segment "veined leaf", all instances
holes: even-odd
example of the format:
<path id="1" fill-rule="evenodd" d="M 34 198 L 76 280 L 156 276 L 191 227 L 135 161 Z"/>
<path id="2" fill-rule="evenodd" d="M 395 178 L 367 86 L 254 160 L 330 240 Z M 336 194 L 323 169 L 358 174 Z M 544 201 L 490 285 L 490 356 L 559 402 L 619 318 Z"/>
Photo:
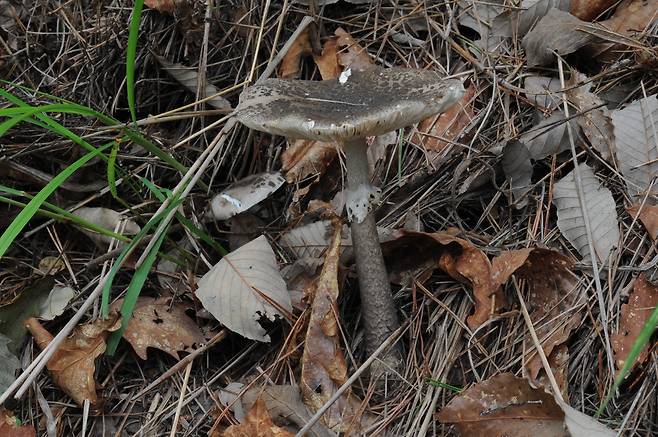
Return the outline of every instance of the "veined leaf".
<path id="1" fill-rule="evenodd" d="M 614 200 L 610 191 L 602 186 L 590 167 L 580 164 L 580 170 L 583 195 L 591 232 L 592 243 L 597 257 L 600 262 L 604 263 L 607 259 L 612 247 L 618 243 L 619 237 L 618 220 Z M 553 201 L 556 206 L 558 218 L 557 224 L 559 229 L 583 257 L 584 259 L 589 260 L 591 256 L 586 228 L 585 215 L 578 196 L 578 190 L 575 179 L 574 170 L 555 184 Z"/>

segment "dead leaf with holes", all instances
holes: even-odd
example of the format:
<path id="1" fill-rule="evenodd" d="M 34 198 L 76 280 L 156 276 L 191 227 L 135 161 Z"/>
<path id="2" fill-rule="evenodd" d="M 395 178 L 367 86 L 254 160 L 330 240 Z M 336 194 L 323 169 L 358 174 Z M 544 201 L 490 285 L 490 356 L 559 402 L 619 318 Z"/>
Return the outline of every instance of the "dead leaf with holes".
<path id="1" fill-rule="evenodd" d="M 124 332 L 123 336 L 131 345 L 138 356 L 143 360 L 147 360 L 147 348 L 152 347 L 163 351 L 179 360 L 178 351 L 191 352 L 205 342 L 202 332 L 193 320 L 185 314 L 185 307 L 180 304 L 172 304 L 172 299 L 167 297 L 160 298 L 144 297 L 139 297 L 135 305 L 132 316 Z M 123 303 L 123 298 L 114 303 L 111 308 L 118 311 Z"/>
<path id="2" fill-rule="evenodd" d="M 3 408 L 0 408 L 0 435 L 4 437 L 36 437 L 36 430 L 32 425 L 28 424 L 23 425 L 19 419 L 15 417 L 12 412 Z"/>
<path id="3" fill-rule="evenodd" d="M 50 372 L 54 383 L 73 399 L 78 405 L 82 406 L 85 400 L 89 400 L 92 405 L 96 405 L 98 401 L 96 390 L 96 383 L 94 379 L 95 367 L 95 360 L 106 350 L 106 340 L 109 333 L 120 328 L 120 319 L 117 312 L 113 312 L 107 320 L 99 319 L 92 322 L 77 326 L 70 336 L 66 338 L 46 365 Z M 44 348 L 52 341 L 53 337 L 35 318 L 29 318 L 26 322 L 26 326 L 33 336 L 40 349 Z"/>
<path id="4" fill-rule="evenodd" d="M 464 129 L 470 124 L 474 117 L 474 109 L 473 105 L 476 92 L 475 84 L 471 84 L 466 90 L 465 94 L 459 102 L 451 107 L 445 112 L 435 116 L 426 119 L 420 122 L 416 131 L 412 137 L 412 141 L 416 143 L 421 144 L 428 150 L 436 152 L 441 152 L 448 147 L 455 141 L 459 141 L 464 134 Z"/>
<path id="5" fill-rule="evenodd" d="M 634 344 L 644 326 L 647 322 L 652 313 L 658 305 L 658 286 L 650 283 L 644 275 L 640 275 L 635 281 L 631 292 L 628 298 L 628 302 L 621 306 L 619 326 L 619 331 L 611 336 L 611 341 L 617 367 L 617 373 L 623 367 Z M 646 360 L 649 354 L 650 347 L 648 344 L 641 352 L 633 364 L 633 368 Z"/>
<path id="6" fill-rule="evenodd" d="M 638 219 L 643 224 L 652 240 L 657 242 L 658 238 L 658 205 L 643 205 L 635 204 L 628 208 L 627 211 L 634 219 Z"/>
<path id="7" fill-rule="evenodd" d="M 467 284 L 471 287 L 475 303 L 474 313 L 467 318 L 467 323 L 471 330 L 481 325 L 507 304 L 506 299 L 499 284 L 495 282 L 492 276 L 492 266 L 486 255 L 474 245 L 466 240 L 447 233 L 428 233 L 399 230 L 394 233 L 394 238 L 390 241 L 384 242 L 382 246 L 389 273 L 393 275 L 398 275 L 403 272 L 416 271 L 430 271 L 438 268 L 442 270 L 455 280 Z"/>
<path id="8" fill-rule="evenodd" d="M 335 221 L 332 227 L 334 233 L 326 255 L 321 274 L 307 293 L 312 301 L 302 360 L 302 369 L 300 386 L 304 401 L 312 411 L 317 411 L 330 399 L 347 379 L 347 365 L 341 345 L 341 336 L 339 328 L 337 300 L 339 294 L 338 283 L 338 272 L 341 238 L 341 224 Z M 361 403 L 348 389 L 329 409 L 322 417 L 323 423 L 334 432 L 362 434 L 359 410 Z"/>
<path id="9" fill-rule="evenodd" d="M 517 250 L 504 252 L 492 260 L 492 275 L 496 284 L 505 284 L 513 273 L 528 284 L 528 299 L 526 303 L 533 325 L 546 356 L 557 361 L 557 357 L 551 358 L 554 351 L 558 353 L 557 347 L 568 340 L 572 331 L 580 325 L 581 317 L 578 305 L 581 299 L 581 291 L 577 279 L 570 270 L 574 265 L 573 261 L 560 253 L 549 249 L 535 248 Z M 542 368 L 542 364 L 529 335 L 526 339 L 527 350 L 532 351 L 523 363 L 530 380 L 535 383 Z"/>
<path id="10" fill-rule="evenodd" d="M 232 425 L 223 432 L 223 437 L 294 437 L 294 434 L 286 430 L 275 425 L 269 415 L 265 402 L 259 399 L 254 404 L 247 414 L 244 421 L 238 425 Z"/>

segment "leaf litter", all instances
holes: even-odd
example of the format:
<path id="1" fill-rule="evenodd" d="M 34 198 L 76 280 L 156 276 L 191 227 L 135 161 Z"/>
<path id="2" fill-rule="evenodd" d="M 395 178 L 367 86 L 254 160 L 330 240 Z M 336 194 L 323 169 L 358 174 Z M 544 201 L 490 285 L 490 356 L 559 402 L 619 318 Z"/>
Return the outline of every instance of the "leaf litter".
<path id="1" fill-rule="evenodd" d="M 348 228 L 342 225 L 337 261 L 333 227 L 325 211 L 341 211 L 344 163 L 336 145 L 304 142 L 252 132 L 215 114 L 186 107 L 199 86 L 222 93 L 223 112 L 236 105 L 244 85 L 254 83 L 272 59 L 272 75 L 309 80 L 334 79 L 347 69 L 400 66 L 430 70 L 464 80 L 470 96 L 428 128 L 410 126 L 379 139 L 369 139 L 371 179 L 384 189 L 375 217 L 385 247 L 399 315 L 405 323 L 401 341 L 407 357 L 400 385 L 372 393 L 366 371 L 348 387 L 355 404 L 340 396 L 331 413 L 344 401 L 368 435 L 450 435 L 454 430 L 436 419 L 458 390 L 511 372 L 520 377 L 507 385 L 547 388 L 547 377 L 519 308 L 517 285 L 561 393 L 574 407 L 558 404 L 565 418 L 545 419 L 576 435 L 609 435 L 591 418 L 620 368 L 603 360 L 607 348 L 631 349 L 651 303 L 634 307 L 635 288 L 655 277 L 655 134 L 655 1 L 591 2 L 540 0 L 517 2 L 401 2 L 394 8 L 371 2 L 302 2 L 282 11 L 278 4 L 236 2 L 207 9 L 203 2 L 163 2 L 147 4 L 140 23 L 136 69 L 137 125 L 127 119 L 125 59 L 131 8 L 81 2 L 51 11 L 48 5 L 0 0 L 0 75 L 44 95 L 7 84 L 3 89 L 33 106 L 72 100 L 117 118 L 107 128 L 81 114 L 42 113 L 74 132 L 63 139 L 45 128 L 41 117 L 11 129 L 2 137 L 2 160 L 54 176 L 83 154 L 78 137 L 97 147 L 117 138 L 116 193 L 110 191 L 106 159 L 92 160 L 72 176 L 70 183 L 86 191 L 56 190 L 0 260 L 1 303 L 6 306 L 44 274 L 77 292 L 69 303 L 48 304 L 54 319 L 42 322 L 53 334 L 65 326 L 126 246 L 94 233 L 87 236 L 58 221 L 61 209 L 100 208 L 115 212 L 103 227 L 113 231 L 124 219 L 130 237 L 145 228 L 146 238 L 130 250 L 138 257 L 157 234 L 147 226 L 163 203 L 154 193 L 169 195 L 183 175 L 158 158 L 131 152 L 146 139 L 193 171 L 193 183 L 185 189 L 174 220 L 150 273 L 132 261 L 118 272 L 108 293 L 111 301 L 123 298 L 134 276 L 147 275 L 138 301 L 146 311 L 135 313 L 141 347 L 122 340 L 116 355 L 95 358 L 95 348 L 79 361 L 94 372 L 83 397 L 98 396 L 92 415 L 75 406 L 49 373 L 42 373 L 11 414 L 43 433 L 57 428 L 67 435 L 90 435 L 108 425 L 114 433 L 157 435 L 178 432 L 221 435 L 254 411 L 244 431 L 250 435 L 296 433 L 364 361 L 360 310 Z M 623 434 L 639 430 L 655 434 L 655 393 L 654 343 L 648 343 L 614 400 L 602 412 L 602 421 Z M 582 233 L 584 216 L 575 201 L 570 128 L 580 168 L 585 169 L 584 192 L 597 257 L 608 260 L 600 272 L 606 318 L 593 303 L 594 280 Z M 2 189 L 3 230 L 49 179 L 8 177 Z M 0 352 L 8 366 L 0 380 L 11 383 L 19 364 L 36 358 L 36 347 L 23 341 L 24 330 Z M 238 380 L 250 388 L 234 392 L 244 414 L 233 413 L 215 399 L 215 391 Z M 192 74 L 186 84 L 165 76 L 156 54 L 180 64 L 175 68 Z M 497 409 L 481 418 L 521 408 L 502 386 Z M 306 14 L 318 20 L 297 34 L 285 56 L 280 52 Z M 332 317 L 310 294 L 323 286 Z M 233 304 L 219 298 L 210 312 L 202 285 L 216 298 L 231 296 Z M 494 435 L 522 423 L 514 418 L 490 431 Z M 99 324 L 97 305 L 90 305 L 83 316 Z M 9 314 L 17 320 L 40 312 L 33 308 Z M 257 282 L 249 266 L 265 269 L 267 279 Z M 321 421 L 309 435 L 333 435 Z M 608 345 L 600 333 L 604 319 L 614 341 Z M 0 111 L 19 105 L 2 94 Z M 233 250 L 225 258 L 207 238 Z M 258 177 L 271 178 L 278 187 L 258 186 Z M 60 29 L 56 34 L 42 31 L 45 22 Z M 563 87 L 558 75 L 561 61 L 566 75 Z M 565 96 L 570 106 L 568 118 L 561 103 Z M 141 137 L 123 136 L 134 127 Z M 162 348 L 164 353 L 145 352 L 148 347 Z M 180 416 L 173 405 L 181 398 Z"/>

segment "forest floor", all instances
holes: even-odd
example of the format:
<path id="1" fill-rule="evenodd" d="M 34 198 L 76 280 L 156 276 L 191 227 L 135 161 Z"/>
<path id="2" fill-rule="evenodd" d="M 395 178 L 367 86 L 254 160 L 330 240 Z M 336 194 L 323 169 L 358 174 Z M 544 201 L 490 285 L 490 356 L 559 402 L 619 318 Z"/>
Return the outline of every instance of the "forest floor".
<path id="1" fill-rule="evenodd" d="M 325 404 L 335 402 L 307 435 L 616 435 L 658 436 L 658 352 L 655 333 L 658 299 L 658 1 L 356 1 L 148 0 L 137 22 L 133 0 L 0 0 L 0 358 L 8 365 L 1 375 L 0 435 L 97 436 L 292 436 Z M 375 214 L 402 329 L 392 339 L 404 350 L 405 364 L 387 381 L 371 378 L 364 345 L 359 289 L 343 195 L 344 160 L 336 144 L 294 140 L 248 129 L 234 119 L 241 91 L 264 77 L 332 81 L 348 69 L 367 71 L 375 66 L 423 69 L 462 81 L 467 92 L 446 114 L 368 140 L 372 181 L 383 190 Z M 38 354 L 60 331 L 64 342 L 48 361 Z M 586 415 L 576 420 L 595 431 L 575 430 L 567 404 Z M 130 32 L 138 39 L 132 60 Z"/>

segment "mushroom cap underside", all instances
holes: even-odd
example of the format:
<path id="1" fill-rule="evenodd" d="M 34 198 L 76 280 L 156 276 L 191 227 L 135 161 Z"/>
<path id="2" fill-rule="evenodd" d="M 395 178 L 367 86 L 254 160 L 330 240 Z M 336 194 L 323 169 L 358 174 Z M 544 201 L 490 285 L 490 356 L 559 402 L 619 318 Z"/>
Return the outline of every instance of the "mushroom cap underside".
<path id="1" fill-rule="evenodd" d="M 419 122 L 424 119 L 445 111 L 465 94 L 461 81 L 443 79 L 435 72 L 415 69 L 376 67 L 365 71 L 346 70 L 336 80 L 312 81 L 277 79 L 268 79 L 245 90 L 240 97 L 240 103 L 236 109 L 238 121 L 253 129 L 292 138 L 325 141 L 343 141 L 351 138 L 380 135 Z"/>

